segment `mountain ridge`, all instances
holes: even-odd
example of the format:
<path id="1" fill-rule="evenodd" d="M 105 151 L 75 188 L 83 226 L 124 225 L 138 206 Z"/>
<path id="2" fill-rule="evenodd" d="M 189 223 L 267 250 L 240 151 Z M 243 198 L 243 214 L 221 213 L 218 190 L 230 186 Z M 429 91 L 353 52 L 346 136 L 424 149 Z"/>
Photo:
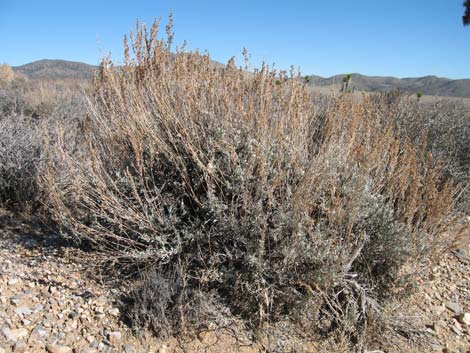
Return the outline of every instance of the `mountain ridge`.
<path id="1" fill-rule="evenodd" d="M 44 59 L 13 67 L 14 70 L 32 79 L 63 79 L 67 78 L 88 79 L 92 78 L 94 71 L 97 67 L 97 66 L 92 65 L 81 62 L 56 59 Z"/>
<path id="2" fill-rule="evenodd" d="M 399 90 L 410 93 L 415 93 L 420 92 L 426 95 L 470 98 L 470 79 L 452 79 L 430 75 L 419 77 L 411 77 L 399 78 L 391 76 L 369 76 L 358 73 L 353 73 L 351 83 L 349 87 L 354 90 L 373 92 L 381 92 L 399 89 Z M 92 78 L 95 70 L 97 66 L 75 61 L 44 59 L 22 65 L 13 67 L 14 70 L 30 78 L 35 79 L 47 78 L 50 79 L 63 79 L 67 78 L 88 79 Z M 325 77 L 314 75 L 310 75 L 309 86 L 316 87 L 328 87 L 335 88 L 342 85 L 345 74 L 340 74 L 329 77 Z"/>

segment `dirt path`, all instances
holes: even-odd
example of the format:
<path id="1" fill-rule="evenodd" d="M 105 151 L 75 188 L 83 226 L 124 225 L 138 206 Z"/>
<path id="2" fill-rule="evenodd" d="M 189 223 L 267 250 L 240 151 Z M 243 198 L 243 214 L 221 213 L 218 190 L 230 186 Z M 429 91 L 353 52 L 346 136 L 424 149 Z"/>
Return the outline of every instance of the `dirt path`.
<path id="1" fill-rule="evenodd" d="M 83 352 L 172 352 L 178 350 L 174 342 L 161 342 L 145 334 L 137 339 L 122 321 L 118 302 L 113 301 L 120 295 L 119 289 L 112 289 L 87 275 L 84 266 L 72 259 L 91 255 L 80 254 L 80 250 L 65 246 L 60 240 L 45 236 L 40 227 L 0 211 L 0 352 L 49 352 L 54 353 Z M 434 351 L 463 353 L 470 352 L 470 250 L 467 246 L 442 258 L 439 265 L 434 269 L 432 278 L 419 282 L 421 290 L 409 300 L 407 305 L 397 308 L 400 312 L 407 311 L 413 317 L 418 318 L 423 328 L 432 338 Z M 264 350 L 253 345 L 235 349 L 233 340 L 218 337 L 214 344 L 214 337 L 209 335 L 190 345 L 192 351 L 207 352 L 256 352 Z M 412 345 L 402 351 L 422 351 Z"/>

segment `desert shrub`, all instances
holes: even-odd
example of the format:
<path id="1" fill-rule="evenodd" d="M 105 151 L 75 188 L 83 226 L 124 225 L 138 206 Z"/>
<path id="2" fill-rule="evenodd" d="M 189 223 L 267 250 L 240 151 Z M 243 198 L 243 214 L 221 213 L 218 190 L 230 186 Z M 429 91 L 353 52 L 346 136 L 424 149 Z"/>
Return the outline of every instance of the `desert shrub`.
<path id="1" fill-rule="evenodd" d="M 286 318 L 300 322 L 305 315 L 328 318 L 324 331 L 346 330 L 356 342 L 367 325 L 369 313 L 379 311 L 381 305 L 390 295 L 405 292 L 410 282 L 404 280 L 426 265 L 424 257 L 448 245 L 440 236 L 452 220 L 456 186 L 443 180 L 441 171 L 425 149 L 401 140 L 394 124 L 383 124 L 382 105 L 370 97 L 359 101 L 347 94 L 330 101 L 327 109 L 317 110 L 301 76 L 292 73 L 290 79 L 264 66 L 250 75 L 237 68 L 232 59 L 223 69 L 211 64 L 210 55 L 171 49 L 172 36 L 171 27 L 167 28 L 168 41 L 158 40 L 158 22 L 148 32 L 145 26 L 140 26 L 132 37 L 133 57 L 126 42 L 125 67 L 116 69 L 108 58 L 104 60 L 94 83 L 94 96 L 88 119 L 83 125 L 84 152 L 79 155 L 70 152 L 59 136 L 54 147 L 57 157 L 42 176 L 51 215 L 78 240 L 90 242 L 111 263 L 120 267 L 116 274 L 125 273 L 122 266 L 148 270 L 132 294 L 127 315 L 135 327 L 147 327 L 162 335 L 219 323 L 232 318 L 257 327 Z"/>
<path id="2" fill-rule="evenodd" d="M 59 122 L 67 125 L 67 131 L 65 135 L 65 141 L 70 151 L 76 151 L 78 142 L 76 138 L 77 127 L 80 120 L 84 118 L 86 101 L 85 96 L 80 90 L 68 92 L 64 99 L 51 102 L 48 111 L 40 115 L 27 115 L 27 105 L 14 90 L 10 89 L 5 94 L 9 97 L 14 97 L 12 105 L 15 109 L 0 112 L 0 206 L 25 211 L 38 209 L 42 202 L 42 189 L 38 182 L 37 177 L 43 169 L 47 160 L 55 158 L 54 154 L 50 154 L 47 145 L 55 142 L 56 127 Z M 57 86 L 50 87 L 58 90 Z"/>
<path id="3" fill-rule="evenodd" d="M 43 79 L 29 80 L 22 77 L 16 77 L 9 86 L 3 89 L 0 88 L 0 115 L 22 115 L 37 118 L 48 118 L 59 114 L 55 111 L 64 107 L 70 107 L 74 105 L 79 101 L 82 106 L 83 113 L 83 98 L 89 89 L 90 84 L 86 81 L 69 79 L 61 80 L 49 80 Z"/>
<path id="4" fill-rule="evenodd" d="M 382 106 L 381 115 L 385 124 L 394 123 L 402 139 L 407 139 L 415 145 L 426 146 L 427 151 L 432 154 L 434 160 L 442 163 L 444 178 L 454 181 L 467 186 L 459 198 L 458 206 L 461 211 L 466 212 L 470 209 L 470 188 L 467 187 L 470 183 L 470 114 L 462 100 L 447 98 L 435 98 L 430 101 L 418 101 L 412 96 L 397 91 L 385 93 L 375 94 L 373 98 L 377 106 Z"/>
<path id="5" fill-rule="evenodd" d="M 40 127 L 25 116 L 12 116 L 0 118 L 0 203 L 5 206 L 17 204 L 28 206 L 36 203 L 37 185 L 35 180 L 37 165 L 41 163 L 41 150 L 42 144 Z"/>
<path id="6" fill-rule="evenodd" d="M 15 73 L 14 71 L 9 65 L 5 64 L 1 64 L 0 67 L 0 89 L 5 88 L 13 81 L 15 77 Z"/>

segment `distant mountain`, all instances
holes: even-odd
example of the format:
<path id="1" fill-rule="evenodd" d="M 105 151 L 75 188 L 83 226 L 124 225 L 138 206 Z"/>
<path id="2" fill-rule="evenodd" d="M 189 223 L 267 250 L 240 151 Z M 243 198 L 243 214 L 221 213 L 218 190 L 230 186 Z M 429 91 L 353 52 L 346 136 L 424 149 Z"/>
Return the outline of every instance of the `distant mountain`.
<path id="1" fill-rule="evenodd" d="M 78 79 L 91 79 L 93 76 L 93 72 L 96 67 L 85 63 L 61 60 L 50 60 L 46 59 L 15 67 L 12 67 L 19 73 L 23 74 L 29 78 L 36 79 L 40 78 L 55 79 L 77 78 Z"/>
<path id="2" fill-rule="evenodd" d="M 352 78 L 349 88 L 359 91 L 382 92 L 397 89 L 405 92 L 414 93 L 421 92 L 426 95 L 430 95 L 456 97 L 470 97 L 470 79 L 463 79 L 455 80 L 433 76 L 428 76 L 416 78 L 403 78 L 387 77 L 367 76 L 359 74 L 352 74 Z M 309 85 L 325 87 L 323 86 L 339 87 L 342 83 L 345 75 L 337 75 L 329 78 L 325 78 L 318 76 L 312 76 Z"/>
<path id="3" fill-rule="evenodd" d="M 470 79 L 465 79 L 455 80 L 433 76 L 428 76 L 416 78 L 401 78 L 389 77 L 367 76 L 359 74 L 353 74 L 350 88 L 358 91 L 379 92 L 387 91 L 397 89 L 407 92 L 414 93 L 421 92 L 426 95 L 430 95 L 456 97 L 465 97 L 470 98 Z M 83 63 L 61 60 L 40 60 L 20 66 L 14 67 L 14 69 L 30 78 L 45 78 L 54 79 L 73 78 L 88 79 L 92 78 L 96 66 Z M 326 78 L 318 76 L 312 76 L 309 85 L 316 87 L 324 87 L 339 88 L 345 75 L 337 75 L 332 77 Z"/>

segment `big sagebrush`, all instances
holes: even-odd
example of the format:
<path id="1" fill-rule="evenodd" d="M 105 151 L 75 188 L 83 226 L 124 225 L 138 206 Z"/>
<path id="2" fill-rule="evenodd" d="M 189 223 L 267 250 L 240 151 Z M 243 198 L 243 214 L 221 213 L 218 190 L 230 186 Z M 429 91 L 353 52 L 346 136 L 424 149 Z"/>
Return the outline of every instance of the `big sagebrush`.
<path id="1" fill-rule="evenodd" d="M 173 34 L 167 26 L 168 41 L 159 40 L 157 21 L 149 31 L 142 24 L 131 37 L 132 56 L 126 39 L 125 66 L 115 68 L 110 60 L 104 60 L 94 83 L 95 92 L 88 119 L 82 127 L 86 150 L 79 155 L 70 153 L 59 137 L 55 149 L 58 156 L 43 175 L 51 213 L 79 240 L 88 240 L 111 263 L 149 269 L 144 282 L 132 295 L 133 303 L 128 313 L 134 324 L 148 326 L 160 335 L 215 322 L 223 325 L 228 315 L 257 326 L 284 318 L 300 319 L 306 315 L 329 316 L 327 331 L 340 328 L 359 338 L 370 311 L 377 311 L 390 294 L 404 290 L 409 282 L 402 281 L 421 265 L 424 256 L 446 245 L 440 236 L 452 219 L 456 188 L 441 178 L 441 173 L 426 151 L 400 139 L 393 124 L 384 123 L 380 113 L 382 107 L 368 97 L 357 103 L 347 95 L 333 99 L 327 111 L 319 115 L 300 75 L 277 73 L 265 66 L 251 74 L 237 68 L 232 60 L 224 67 L 216 66 L 207 54 L 171 49 Z"/>

